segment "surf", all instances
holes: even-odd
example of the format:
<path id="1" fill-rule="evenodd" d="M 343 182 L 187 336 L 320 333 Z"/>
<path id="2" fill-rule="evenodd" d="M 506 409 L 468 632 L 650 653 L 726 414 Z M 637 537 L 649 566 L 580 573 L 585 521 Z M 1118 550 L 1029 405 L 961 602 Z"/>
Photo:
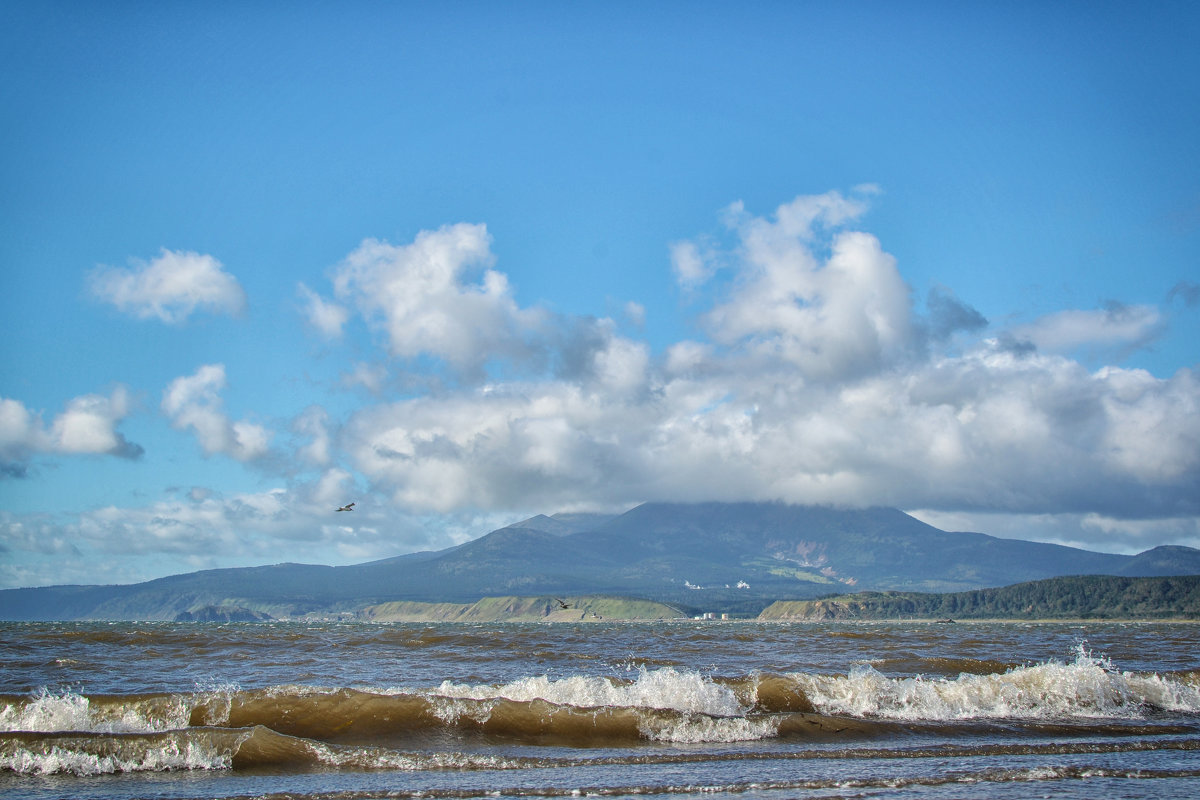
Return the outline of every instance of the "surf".
<path id="1" fill-rule="evenodd" d="M 638 667 L 618 676 L 536 674 L 497 684 L 449 680 L 431 686 L 341 687 L 282 685 L 247 690 L 233 685 L 198 687 L 192 692 L 89 695 L 71 690 L 0 696 L 0 770 L 23 774 L 100 774 L 117 772 L 244 769 L 269 764 L 299 768 L 370 769 L 506 769 L 529 762 L 500 755 L 469 755 L 497 744 L 578 749 L 750 742 L 796 738 L 817 742 L 849 742 L 889 735 L 917 736 L 921 731 L 985 736 L 1003 724 L 1104 736 L 1125 732 L 1193 732 L 1200 709 L 1200 677 L 1193 671 L 1171 674 L 1124 672 L 1080 645 L 1070 661 L 1050 661 L 991 672 L 968 668 L 955 676 L 887 676 L 865 662 L 840 675 L 801 672 L 714 676 L 694 669 Z"/>
<path id="2" fill-rule="evenodd" d="M 983 719 L 1052 720 L 1087 719 L 1141 719 L 1157 711 L 1200 713 L 1200 689 L 1193 680 L 1119 671 L 1106 658 L 1094 656 L 1080 643 L 1071 662 L 1052 661 L 981 675 L 963 672 L 955 678 L 887 677 L 868 664 L 858 665 L 846 676 L 794 675 L 793 679 L 821 712 L 867 718 L 880 718 L 913 721 L 941 721 Z"/>

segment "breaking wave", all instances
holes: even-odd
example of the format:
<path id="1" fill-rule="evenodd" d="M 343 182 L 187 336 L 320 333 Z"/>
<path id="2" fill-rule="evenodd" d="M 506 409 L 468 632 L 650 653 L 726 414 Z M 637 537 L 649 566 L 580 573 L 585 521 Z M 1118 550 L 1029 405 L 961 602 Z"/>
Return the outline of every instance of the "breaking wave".
<path id="1" fill-rule="evenodd" d="M 1051 662 L 984 675 L 962 673 L 955 679 L 888 678 L 867 664 L 854 669 L 846 677 L 795 676 L 803 691 L 823 713 L 913 721 L 939 721 L 985 719 L 1052 720 L 1079 718 L 1138 719 L 1158 711 L 1200 713 L 1200 689 L 1194 673 L 1170 677 L 1117 671 L 1107 659 L 1095 657 L 1080 644 L 1073 662 Z"/>
<path id="2" fill-rule="evenodd" d="M 410 770 L 519 768 L 529 760 L 462 753 L 454 744 L 482 736 L 530 746 L 592 747 L 643 742 L 685 743 L 750 741 L 786 737 L 837 740 L 872 737 L 902 722 L 908 727 L 956 725 L 969 734 L 972 724 L 1014 720 L 1023 724 L 1064 723 L 1099 726 L 1104 721 L 1134 722 L 1163 714 L 1200 714 L 1200 681 L 1196 673 L 1161 675 L 1122 672 L 1080 647 L 1072 661 L 1044 663 L 982 674 L 966 671 L 953 678 L 889 677 L 866 665 L 839 676 L 795 673 L 717 678 L 673 667 L 640 670 L 635 678 L 532 676 L 500 685 L 446 681 L 436 687 L 377 689 L 277 686 L 253 691 L 223 686 L 186 693 L 90 696 L 69 692 L 0 697 L 0 769 L 23 774 L 69 773 L 87 775 L 118 772 L 241 769 L 269 763 L 300 767 Z M 432 737 L 441 742 L 438 752 L 426 752 Z"/>

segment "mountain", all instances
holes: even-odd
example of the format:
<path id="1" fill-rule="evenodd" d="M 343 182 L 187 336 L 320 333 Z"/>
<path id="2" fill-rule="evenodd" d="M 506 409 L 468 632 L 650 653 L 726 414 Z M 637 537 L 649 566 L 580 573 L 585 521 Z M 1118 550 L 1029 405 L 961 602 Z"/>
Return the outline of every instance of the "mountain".
<path id="1" fill-rule="evenodd" d="M 296 564 L 202 571 L 126 586 L 62 586 L 0 591 L 0 618 L 16 620 L 59 619 L 172 619 L 209 607 L 237 607 L 278 617 L 355 613 L 367 606 L 399 601 L 470 603 L 493 596 L 615 595 L 642 598 L 683 609 L 753 615 L 774 600 L 807 599 L 851 590 L 949 592 L 995 587 L 1065 575 L 1096 574 L 1130 576 L 1200 574 L 1200 549 L 1162 546 L 1135 556 L 1098 553 L 1069 547 L 940 530 L 892 508 L 844 509 L 776 503 L 647 503 L 620 515 L 539 515 L 446 550 L 411 554 L 352 566 L 336 567 Z"/>

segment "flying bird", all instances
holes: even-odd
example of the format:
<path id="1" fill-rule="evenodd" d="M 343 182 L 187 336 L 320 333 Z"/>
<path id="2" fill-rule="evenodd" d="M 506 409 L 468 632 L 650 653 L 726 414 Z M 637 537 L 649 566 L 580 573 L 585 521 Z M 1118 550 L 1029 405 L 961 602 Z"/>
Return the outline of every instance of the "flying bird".
<path id="1" fill-rule="evenodd" d="M 355 501 L 348 504 L 340 507 L 336 509 L 336 512 L 352 511 L 355 504 Z"/>

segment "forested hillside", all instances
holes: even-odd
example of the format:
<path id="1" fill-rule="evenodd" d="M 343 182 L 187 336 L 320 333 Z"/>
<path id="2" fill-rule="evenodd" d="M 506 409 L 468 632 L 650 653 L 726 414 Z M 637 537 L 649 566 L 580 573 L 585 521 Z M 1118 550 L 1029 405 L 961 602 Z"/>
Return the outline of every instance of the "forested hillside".
<path id="1" fill-rule="evenodd" d="M 809 600 L 776 602 L 762 612 L 760 619 L 795 619 L 799 620 L 854 619 L 870 620 L 915 618 L 950 619 L 1200 619 L 1200 576 L 1186 576 L 1138 578 L 1107 576 L 1067 576 L 997 588 L 949 593 L 867 592 Z"/>

